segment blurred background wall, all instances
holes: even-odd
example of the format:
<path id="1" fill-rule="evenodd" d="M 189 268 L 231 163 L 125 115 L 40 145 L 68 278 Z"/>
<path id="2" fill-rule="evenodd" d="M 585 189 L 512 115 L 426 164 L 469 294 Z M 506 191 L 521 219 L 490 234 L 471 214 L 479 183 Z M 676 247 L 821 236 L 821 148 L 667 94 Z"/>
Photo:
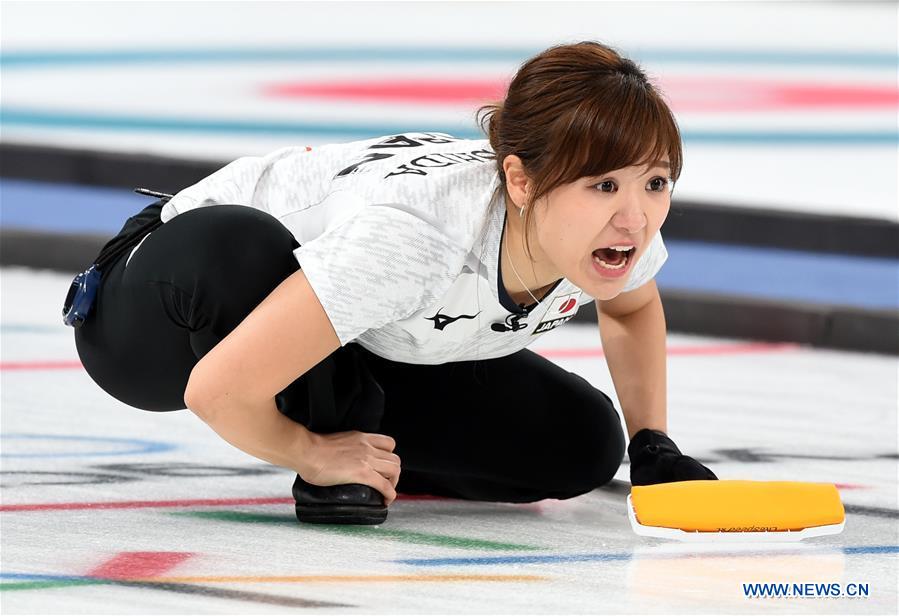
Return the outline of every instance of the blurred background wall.
<path id="1" fill-rule="evenodd" d="M 685 134 L 685 166 L 663 234 L 671 256 L 659 277 L 670 330 L 804 343 L 881 352 L 899 353 L 899 208 L 897 204 L 897 8 L 895 3 L 716 2 L 2 2 L 0 10 L 0 259 L 4 265 L 78 272 L 90 263 L 99 248 L 147 199 L 130 193 L 135 185 L 176 193 L 234 158 L 282 147 L 361 139 L 412 130 L 445 131 L 465 138 L 480 138 L 473 112 L 482 102 L 497 98 L 521 62 L 551 45 L 592 39 L 610 44 L 638 62 L 666 94 Z"/>

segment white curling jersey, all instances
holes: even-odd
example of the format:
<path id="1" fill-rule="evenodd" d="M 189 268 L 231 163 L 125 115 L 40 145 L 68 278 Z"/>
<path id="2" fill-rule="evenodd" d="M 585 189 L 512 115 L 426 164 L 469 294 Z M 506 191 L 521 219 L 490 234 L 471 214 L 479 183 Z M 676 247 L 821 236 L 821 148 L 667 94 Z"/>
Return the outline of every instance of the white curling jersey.
<path id="1" fill-rule="evenodd" d="M 342 346 L 352 341 L 387 359 L 421 365 L 507 356 L 527 346 L 542 334 L 571 319 L 582 304 L 593 300 L 564 278 L 537 304 L 526 311 L 512 301 L 501 281 L 499 250 L 506 213 L 503 191 L 491 199 L 500 182 L 489 140 L 462 140 L 443 133 L 407 133 L 368 140 L 319 146 L 283 148 L 263 157 L 243 157 L 177 194 L 161 209 L 163 223 L 192 208 L 236 203 L 266 211 L 289 229 L 301 246 L 293 252 L 333 325 Z M 633 268 L 623 291 L 638 288 L 654 276 L 668 256 L 659 233 Z"/>

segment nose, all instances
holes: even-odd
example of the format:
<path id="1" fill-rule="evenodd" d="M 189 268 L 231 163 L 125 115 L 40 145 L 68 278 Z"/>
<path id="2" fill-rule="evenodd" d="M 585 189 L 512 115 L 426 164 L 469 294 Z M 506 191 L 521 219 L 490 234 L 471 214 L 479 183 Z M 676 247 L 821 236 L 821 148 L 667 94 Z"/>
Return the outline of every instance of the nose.
<path id="1" fill-rule="evenodd" d="M 612 222 L 616 229 L 628 234 L 635 234 L 644 228 L 648 223 L 647 217 L 637 197 L 628 197 L 622 200 L 622 205 L 613 217 Z"/>

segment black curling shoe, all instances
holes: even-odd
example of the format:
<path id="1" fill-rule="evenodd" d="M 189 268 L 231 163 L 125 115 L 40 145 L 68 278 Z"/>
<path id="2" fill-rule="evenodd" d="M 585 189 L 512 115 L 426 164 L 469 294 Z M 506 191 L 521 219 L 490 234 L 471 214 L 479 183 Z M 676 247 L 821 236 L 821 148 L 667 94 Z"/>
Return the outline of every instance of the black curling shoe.
<path id="1" fill-rule="evenodd" d="M 388 509 L 380 492 L 369 486 L 357 483 L 328 486 L 318 486 L 307 483 L 297 474 L 292 490 L 296 503 L 296 515 L 299 521 L 307 523 L 373 525 L 382 524 L 386 519 Z"/>

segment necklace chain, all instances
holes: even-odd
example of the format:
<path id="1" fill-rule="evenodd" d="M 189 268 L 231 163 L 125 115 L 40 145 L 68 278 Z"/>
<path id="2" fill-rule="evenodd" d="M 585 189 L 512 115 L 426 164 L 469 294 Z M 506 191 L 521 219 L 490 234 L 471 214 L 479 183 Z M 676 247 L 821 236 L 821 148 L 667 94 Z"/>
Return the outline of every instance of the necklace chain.
<path id="1" fill-rule="evenodd" d="M 505 245 L 506 254 L 513 272 L 520 283 L 535 302 L 539 304 L 540 300 L 535 297 L 528 287 L 524 282 L 518 273 L 516 269 L 512 260 L 511 255 L 508 248 L 508 241 Z"/>

